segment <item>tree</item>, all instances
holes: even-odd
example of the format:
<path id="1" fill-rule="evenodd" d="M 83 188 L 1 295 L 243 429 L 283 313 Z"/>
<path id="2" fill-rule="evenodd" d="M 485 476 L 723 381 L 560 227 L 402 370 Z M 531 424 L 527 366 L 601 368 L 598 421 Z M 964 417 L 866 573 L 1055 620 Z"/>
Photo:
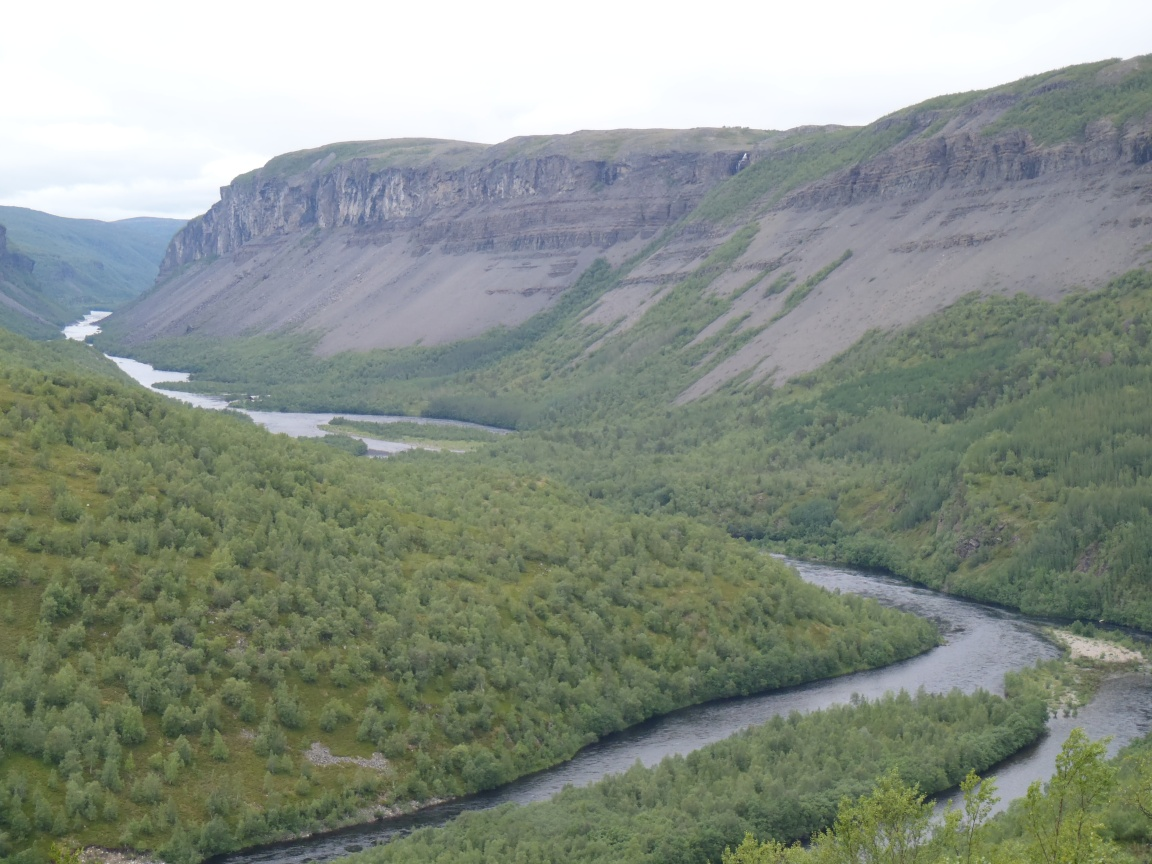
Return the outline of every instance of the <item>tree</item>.
<path id="1" fill-rule="evenodd" d="M 749 832 L 735 851 L 727 846 L 722 855 L 722 864 L 803 864 L 808 858 L 807 853 L 798 844 L 786 847 L 774 840 L 759 842 Z"/>
<path id="2" fill-rule="evenodd" d="M 1025 801 L 1025 825 L 1029 840 L 1029 859 L 1039 864 L 1078 864 L 1089 861 L 1107 860 L 1107 844 L 1100 836 L 1099 808 L 1105 801 L 1115 782 L 1115 767 L 1107 761 L 1107 739 L 1091 742 L 1083 730 L 1078 727 L 1073 729 L 1057 758 L 1055 775 L 1046 785 L 1042 793 L 1040 781 L 1030 784 Z"/>
<path id="3" fill-rule="evenodd" d="M 997 789 L 995 781 L 989 778 L 981 779 L 974 771 L 970 771 L 960 787 L 964 796 L 964 804 L 954 829 L 961 861 L 967 864 L 982 860 L 979 854 L 984 825 L 994 806 L 1001 799 L 996 795 Z"/>
<path id="4" fill-rule="evenodd" d="M 878 781 L 872 793 L 853 802 L 846 798 L 841 801 L 836 819 L 832 828 L 818 835 L 814 843 L 815 860 L 821 864 L 913 864 L 925 859 L 931 835 L 930 824 L 933 806 L 918 789 L 903 782 L 895 771 L 890 771 Z"/>

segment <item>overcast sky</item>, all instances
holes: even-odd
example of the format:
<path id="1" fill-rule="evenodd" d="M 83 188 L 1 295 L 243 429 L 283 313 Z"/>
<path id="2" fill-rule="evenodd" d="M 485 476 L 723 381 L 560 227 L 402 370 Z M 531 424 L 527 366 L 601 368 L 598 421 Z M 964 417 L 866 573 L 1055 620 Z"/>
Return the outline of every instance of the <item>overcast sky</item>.
<path id="1" fill-rule="evenodd" d="M 213 0 L 185 3 L 37 0 L 6 5 L 0 61 L 0 202 L 68 216 L 110 219 L 148 215 L 189 218 L 218 200 L 218 187 L 278 154 L 337 141 L 419 136 L 495 143 L 516 135 L 625 127 L 745 126 L 775 130 L 810 123 L 860 124 L 934 95 L 990 87 L 1031 74 L 1077 63 L 1152 52 L 1152 3 L 1147 0 L 970 0 L 966 3 L 888 2 L 645 2 L 598 0 L 562 4 L 522 0 L 422 3 L 262 3 Z"/>

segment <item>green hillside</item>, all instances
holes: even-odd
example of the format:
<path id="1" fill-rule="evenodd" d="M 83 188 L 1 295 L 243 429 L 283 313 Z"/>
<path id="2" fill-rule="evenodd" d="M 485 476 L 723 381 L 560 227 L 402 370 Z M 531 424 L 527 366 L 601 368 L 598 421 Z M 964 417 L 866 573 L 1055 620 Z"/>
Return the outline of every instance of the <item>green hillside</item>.
<path id="1" fill-rule="evenodd" d="M 688 345 L 704 310 L 718 302 L 686 282 L 629 333 L 580 362 L 577 350 L 597 335 L 560 322 L 541 340 L 513 332 L 485 342 L 314 362 L 275 339 L 219 346 L 208 361 L 187 341 L 156 352 L 181 368 L 258 370 L 277 369 L 254 386 L 270 393 L 269 404 L 354 411 L 377 407 L 499 423 L 529 423 L 536 431 L 491 445 L 491 457 L 510 467 L 527 461 L 593 498 L 628 511 L 672 513 L 720 525 L 736 536 L 770 541 L 788 552 L 889 569 L 933 586 L 1042 614 L 1101 619 L 1152 629 L 1152 575 L 1147 548 L 1150 477 L 1147 395 L 1152 384 L 1152 275 L 1137 271 L 1100 291 L 1077 294 L 1056 305 L 1033 299 L 969 299 L 903 334 L 877 334 L 823 369 L 780 388 L 735 384 L 710 398 L 676 408 L 668 403 L 704 362 L 717 362 L 716 341 Z M 521 341 L 524 349 L 507 353 L 500 343 Z"/>
<path id="2" fill-rule="evenodd" d="M 1148 549 L 1152 440 L 1147 396 L 1152 390 L 1152 274 L 1139 272 L 1054 305 L 1028 298 L 970 299 L 902 334 L 877 334 L 823 369 L 778 388 L 739 388 L 676 410 L 639 412 L 631 420 L 597 421 L 494 445 L 507 460 L 532 460 L 594 498 L 636 511 L 675 513 L 723 525 L 734 535 L 763 540 L 791 553 L 883 568 L 945 590 L 1049 615 L 1108 620 L 1152 629 L 1152 574 Z"/>
<path id="3" fill-rule="evenodd" d="M 91 309 L 112 309 L 130 300 L 151 286 L 168 243 L 183 224 L 181 220 L 143 217 L 112 222 L 64 218 L 24 208 L 0 206 L 0 224 L 6 227 L 10 246 L 33 259 L 35 266 L 32 274 L 47 302 L 62 311 L 61 325 L 81 316 Z"/>
<path id="4" fill-rule="evenodd" d="M 1142 269 L 1050 302 L 1025 296 L 969 296 L 907 329 L 873 333 L 821 369 L 776 383 L 743 375 L 695 402 L 681 399 L 687 389 L 764 330 L 719 321 L 743 296 L 780 297 L 777 319 L 798 313 L 830 275 L 854 267 L 862 250 L 837 247 L 799 277 L 776 260 L 736 271 L 774 204 L 805 184 L 881 156 L 999 98 L 1013 106 L 980 134 L 1017 129 L 1048 145 L 1083 139 L 1095 123 L 1143 123 L 1152 109 L 1152 78 L 1136 64 L 1105 63 L 1059 70 L 989 91 L 940 97 L 859 129 L 811 129 L 767 142 L 773 153 L 734 175 L 673 229 L 619 268 L 599 261 L 536 318 L 462 343 L 316 357 L 312 336 L 151 342 L 134 356 L 196 374 L 188 389 L 260 395 L 261 407 L 442 416 L 512 427 L 466 454 L 413 452 L 369 463 L 320 444 L 274 439 L 232 417 L 196 414 L 81 372 L 35 373 L 35 349 L 12 339 L 0 399 L 7 499 L 0 497 L 0 611 L 9 616 L 0 643 L 0 755 L 41 797 L 11 789 L 0 825 L 10 849 L 42 851 L 48 838 L 159 849 L 181 860 L 349 819 L 361 808 L 480 790 L 565 758 L 594 737 L 680 705 L 888 662 L 932 644 L 927 626 L 851 598 L 831 598 L 802 585 L 763 555 L 762 548 L 889 570 L 933 587 L 1042 614 L 1152 627 L 1152 273 Z M 775 763 L 746 739 L 525 810 L 500 810 L 371 854 L 382 860 L 714 860 L 745 829 L 787 840 L 828 825 L 840 795 L 864 795 L 885 760 L 924 768 L 881 781 L 876 796 L 907 802 L 917 796 L 898 781 L 938 790 L 1035 734 L 1019 704 L 956 696 L 943 721 L 974 711 L 965 759 L 945 747 L 928 699 L 893 726 L 896 745 L 878 742 L 889 720 L 861 706 L 811 721 L 812 750 L 784 722 L 753 734 L 772 757 L 796 746 L 803 764 Z M 1094 829 L 1109 814 L 1111 837 L 1148 838 L 1147 826 L 1122 801 L 1098 750 L 1087 744 L 1075 756 L 1099 782 L 1080 839 L 1098 845 L 1044 858 L 1045 819 L 1064 811 L 1060 783 L 1036 792 L 1000 827 L 1004 861 L 1123 860 Z M 590 310 L 679 232 L 722 238 L 628 328 L 584 323 Z M 845 849 L 834 831 L 807 853 L 749 845 L 725 863 L 886 860 Z M 766 796 L 747 769 L 754 762 L 762 775 L 822 780 L 804 813 L 763 804 L 789 798 L 792 784 Z M 313 740 L 382 768 L 313 765 L 303 755 Z M 840 803 L 840 829 L 878 815 L 866 797 Z M 415 141 L 379 159 L 429 159 L 447 143 Z M 332 148 L 282 157 L 272 169 L 299 172 Z M 932 858 L 978 860 L 970 846 L 933 847 Z M 333 159 L 371 158 L 371 144 L 349 144 Z M 870 716 L 869 734 L 829 731 Z M 878 756 L 875 764 L 835 746 L 843 742 Z M 723 276 L 739 283 L 731 294 L 711 290 Z M 100 345 L 120 345 L 114 320 Z"/>
<path id="5" fill-rule="evenodd" d="M 525 465 L 514 469 L 480 456 L 434 455 L 425 460 L 365 462 L 319 444 L 274 436 L 240 418 L 187 408 L 120 381 L 89 347 L 67 343 L 39 345 L 0 335 L 0 840 L 0 854 L 35 861 L 51 842 L 158 849 L 181 861 L 353 819 L 363 809 L 481 790 L 560 761 L 599 736 L 686 704 L 793 684 L 891 662 L 936 644 L 930 624 L 853 597 L 835 597 L 805 584 L 773 560 L 705 525 L 678 517 L 621 516 Z M 305 753 L 317 742 L 345 760 L 317 765 Z"/>
<path id="6" fill-rule="evenodd" d="M 426 830 L 347 860 L 352 862 L 419 862 L 433 864 L 561 861 L 582 864 L 630 864 L 634 862 L 719 862 L 726 847 L 736 845 L 748 833 L 786 843 L 815 835 L 835 820 L 838 802 L 870 793 L 877 778 L 893 772 L 928 795 L 959 785 L 970 770 L 982 771 L 1041 735 L 1047 710 L 1042 702 L 1023 699 L 1007 702 L 982 692 L 968 696 L 955 692 L 945 696 L 892 694 L 876 702 L 860 702 L 810 714 L 779 717 L 685 756 L 669 757 L 651 769 L 639 765 L 585 788 L 568 788 L 549 801 L 465 815 L 442 828 Z"/>
<path id="7" fill-rule="evenodd" d="M 509 467 L 527 463 L 619 512 L 680 514 L 795 553 L 884 568 L 943 589 L 1040 613 L 1152 627 L 1152 572 L 1149 568 L 1149 420 L 1144 409 L 1152 372 L 1150 276 L 1141 269 L 1106 286 L 1089 286 L 1056 304 L 1037 299 L 971 296 L 902 333 L 874 333 L 826 367 L 775 386 L 744 372 L 708 397 L 681 405 L 683 393 L 773 324 L 743 328 L 744 317 L 730 315 L 745 295 L 784 296 L 773 322 L 796 313 L 829 275 L 856 262 L 852 249 L 838 250 L 801 281 L 776 261 L 739 273 L 740 287 L 724 294 L 712 288 L 744 261 L 770 206 L 801 185 L 872 159 L 992 104 L 1000 106 L 979 135 L 1018 130 L 1047 145 L 1083 140 L 1096 123 L 1131 130 L 1139 166 L 1152 104 L 1152 64 L 1140 58 L 1059 69 L 986 91 L 938 97 L 857 129 L 812 129 L 771 142 L 774 151 L 717 187 L 684 222 L 617 269 L 598 261 L 554 305 L 523 324 L 455 344 L 315 357 L 310 336 L 274 336 L 218 341 L 187 337 L 153 342 L 135 351 L 144 360 L 195 373 L 188 389 L 222 393 L 260 393 L 261 408 L 421 414 L 501 425 L 526 433 L 486 448 L 491 460 Z M 678 231 L 704 231 L 707 224 L 727 238 L 627 328 L 583 322 L 605 295 L 623 284 Z M 114 322 L 103 345 L 119 345 Z"/>
<path id="8" fill-rule="evenodd" d="M 944 766 L 958 749 L 991 755 L 999 742 L 1035 733 L 1039 724 L 1026 707 L 991 704 L 985 696 L 898 698 L 775 721 L 683 758 L 667 759 L 653 770 L 637 767 L 585 789 L 566 789 L 551 801 L 464 815 L 441 829 L 428 829 L 344 859 L 348 862 L 418 862 L 486 864 L 509 861 L 537 864 L 560 861 L 588 864 L 664 864 L 954 864 L 958 862 L 1003 862 L 1007 864 L 1073 864 L 1146 861 L 1152 822 L 1152 752 L 1144 741 L 1113 760 L 1106 759 L 1106 742 L 1091 742 L 1075 728 L 1060 751 L 1054 776 L 1046 783 L 1037 782 L 1005 813 L 991 815 L 1000 799 L 995 782 L 971 772 L 959 783 L 963 799 L 940 815 L 930 797 L 949 772 Z M 805 846 L 790 840 L 816 821 L 827 825 Z M 992 734 L 982 724 L 994 714 L 1008 722 Z M 857 767 L 875 777 L 870 782 L 853 776 Z"/>
<path id="9" fill-rule="evenodd" d="M 31 260 L 20 256 L 0 255 L 0 328 L 32 339 L 50 339 L 58 336 L 62 325 L 70 319 L 70 313 L 48 295 L 28 267 Z"/>

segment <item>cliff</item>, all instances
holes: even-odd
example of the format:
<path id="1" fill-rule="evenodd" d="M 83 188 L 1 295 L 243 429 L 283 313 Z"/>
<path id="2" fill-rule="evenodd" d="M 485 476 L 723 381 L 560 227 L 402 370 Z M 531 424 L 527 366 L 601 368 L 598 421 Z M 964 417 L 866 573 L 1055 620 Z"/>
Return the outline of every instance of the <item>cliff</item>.
<path id="1" fill-rule="evenodd" d="M 781 378 L 814 367 L 848 347 L 869 329 L 897 327 L 915 321 L 973 291 L 1058 296 L 1074 287 L 1097 285 L 1125 270 L 1148 263 L 1152 220 L 1152 62 L 1146 57 L 1058 70 L 988 91 L 940 97 L 859 128 L 824 126 L 774 132 L 741 129 L 627 130 L 519 138 L 493 146 L 423 139 L 339 144 L 279 157 L 222 189 L 220 203 L 181 230 L 167 250 L 157 288 L 112 318 L 108 331 L 124 346 L 171 336 L 237 337 L 261 333 L 313 333 L 319 353 L 455 341 L 498 326 L 513 327 L 553 303 L 597 257 L 630 265 L 626 278 L 588 310 L 585 322 L 620 337 L 737 231 L 754 225 L 756 235 L 744 253 L 709 283 L 725 307 L 699 338 L 725 331 L 743 343 L 680 397 L 691 399 L 742 373 Z M 796 285 L 815 277 L 850 249 L 854 255 L 786 309 L 787 293 L 766 291 L 768 273 L 787 274 Z"/>
<path id="2" fill-rule="evenodd" d="M 571 135 L 513 139 L 495 146 L 418 139 L 344 144 L 284 156 L 222 188 L 220 202 L 177 234 L 164 257 L 157 289 L 120 315 L 111 328 L 130 342 L 183 334 L 230 336 L 256 332 L 311 331 L 323 334 L 320 351 L 439 343 L 476 335 L 496 325 L 513 326 L 544 308 L 599 256 L 618 263 L 640 251 L 658 232 L 691 212 L 706 192 L 737 172 L 746 153 L 757 143 L 780 134 L 733 129 L 723 130 L 582 132 Z"/>
<path id="3" fill-rule="evenodd" d="M 730 176 L 756 137 L 729 146 L 733 149 L 632 152 L 615 159 L 583 158 L 560 152 L 529 156 L 506 156 L 522 148 L 523 138 L 490 148 L 439 141 L 450 154 L 464 149 L 472 157 L 458 168 L 434 158 L 423 164 L 406 164 L 377 168 L 366 154 L 338 164 L 321 150 L 307 170 L 285 176 L 273 164 L 222 189 L 220 202 L 181 231 L 170 245 L 161 268 L 161 280 L 184 265 L 209 257 L 231 254 L 252 240 L 311 230 L 360 229 L 379 237 L 403 232 L 411 243 L 421 247 L 441 244 L 444 253 L 548 251 L 596 246 L 603 249 L 651 232 L 689 213 L 706 190 Z M 577 141 L 597 133 L 577 133 Z M 383 149 L 397 142 L 382 142 Z"/>
<path id="4" fill-rule="evenodd" d="M 10 249 L 7 240 L 7 228 L 0 224 L 0 267 L 10 270 L 29 274 L 33 272 L 35 265 L 34 260 L 28 256 Z"/>

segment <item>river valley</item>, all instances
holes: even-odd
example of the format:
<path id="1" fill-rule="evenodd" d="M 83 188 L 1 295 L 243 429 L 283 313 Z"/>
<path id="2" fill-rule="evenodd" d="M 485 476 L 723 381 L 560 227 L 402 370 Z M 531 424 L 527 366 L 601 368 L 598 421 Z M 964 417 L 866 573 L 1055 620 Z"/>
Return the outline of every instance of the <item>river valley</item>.
<path id="1" fill-rule="evenodd" d="M 885 668 L 745 698 L 726 700 L 673 712 L 593 744 L 566 763 L 492 791 L 329 834 L 252 849 L 218 859 L 229 864 L 297 864 L 326 861 L 388 841 L 420 827 L 443 824 L 463 812 L 511 803 L 520 804 L 547 799 L 569 784 L 583 786 L 639 762 L 652 766 L 668 755 L 687 753 L 780 714 L 811 711 L 850 701 L 855 694 L 872 699 L 893 690 L 945 692 L 953 689 L 1002 691 L 1004 673 L 1028 667 L 1040 660 L 1057 657 L 1061 652 L 1040 634 L 1042 623 L 1005 610 L 953 598 L 891 578 L 836 567 L 790 561 L 804 579 L 833 591 L 858 594 L 934 621 L 944 635 L 945 644 L 921 656 Z M 1003 804 L 1024 794 L 1030 782 L 1052 775 L 1057 754 L 1071 729 L 1079 725 L 1094 739 L 1111 736 L 1111 752 L 1152 729 L 1152 675 L 1130 672 L 1105 680 L 1093 702 L 1073 716 L 1051 719 L 1047 736 L 994 770 Z M 272 431 L 300 437 L 320 436 L 333 415 L 244 412 Z M 129 376 L 154 389 L 159 381 L 187 380 L 186 373 L 160 372 L 136 361 L 112 358 Z M 223 399 L 161 390 L 165 394 L 204 408 L 227 408 Z M 71 338 L 86 338 L 101 318 L 91 316 L 64 332 Z M 395 452 L 411 445 L 364 439 L 373 452 Z M 377 423 L 413 418 L 362 417 Z"/>
<path id="2" fill-rule="evenodd" d="M 444 824 L 463 812 L 548 799 L 568 785 L 584 786 L 639 762 L 652 766 L 666 756 L 691 752 L 779 714 L 806 712 L 849 701 L 855 694 L 872 699 L 892 690 L 946 692 L 952 689 L 1002 691 L 1004 673 L 1033 665 L 1036 661 L 1057 657 L 1061 652 L 1039 633 L 1042 623 L 1008 611 L 949 597 L 899 580 L 854 570 L 789 560 L 805 580 L 834 591 L 858 594 L 935 621 L 945 638 L 945 644 L 921 656 L 879 669 L 773 692 L 697 706 L 656 718 L 585 748 L 571 761 L 489 792 L 431 807 L 407 816 L 394 817 L 332 833 L 249 850 L 220 858 L 227 864 L 303 864 L 327 861 L 391 840 L 422 827 Z M 1074 717 L 1052 718 L 1047 735 L 994 770 L 1002 806 L 1025 793 L 1030 782 L 1052 775 L 1058 752 L 1071 729 L 1079 725 L 1094 739 L 1111 736 L 1110 753 L 1152 729 L 1152 675 L 1128 672 L 1106 680 L 1094 700 Z"/>
<path id="3" fill-rule="evenodd" d="M 321 437 L 329 433 L 324 429 L 337 416 L 356 421 L 384 424 L 402 422 L 474 428 L 500 434 L 509 430 L 452 420 L 389 415 L 370 415 L 339 413 L 279 412 L 241 410 L 244 414 L 273 433 L 286 434 L 292 437 Z M 230 407 L 228 400 L 221 397 L 159 388 L 159 384 L 170 382 L 185 382 L 189 380 L 189 373 L 156 369 L 150 365 L 133 359 L 106 355 L 127 375 L 149 389 L 194 406 L 211 410 L 222 410 Z M 99 322 L 112 313 L 94 310 L 82 319 L 67 327 L 62 332 L 66 338 L 83 341 L 99 332 Z M 384 440 L 362 435 L 350 435 L 365 443 L 371 456 L 383 456 L 412 449 L 418 445 L 397 441 Z"/>

